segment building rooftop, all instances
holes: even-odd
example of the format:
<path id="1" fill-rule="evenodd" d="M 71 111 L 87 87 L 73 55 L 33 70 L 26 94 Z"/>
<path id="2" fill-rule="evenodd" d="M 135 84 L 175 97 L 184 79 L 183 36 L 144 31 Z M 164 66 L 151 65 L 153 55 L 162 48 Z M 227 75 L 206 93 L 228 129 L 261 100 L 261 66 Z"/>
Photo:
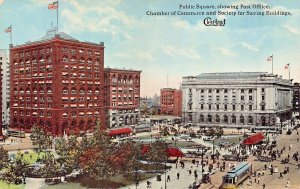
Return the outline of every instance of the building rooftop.
<path id="1" fill-rule="evenodd" d="M 57 33 L 51 32 L 48 31 L 46 34 L 46 35 L 36 41 L 40 41 L 49 40 L 53 38 L 57 35 L 59 35 L 59 37 L 63 39 L 68 40 L 78 41 L 78 40 L 68 34 L 64 33 L 65 32 L 60 32 L 56 34 Z"/>
<path id="2" fill-rule="evenodd" d="M 268 75 L 268 73 L 266 72 L 223 72 L 221 73 L 204 73 L 200 74 L 195 78 L 202 79 L 214 79 L 231 78 L 255 78 L 259 77 L 263 75 Z"/>

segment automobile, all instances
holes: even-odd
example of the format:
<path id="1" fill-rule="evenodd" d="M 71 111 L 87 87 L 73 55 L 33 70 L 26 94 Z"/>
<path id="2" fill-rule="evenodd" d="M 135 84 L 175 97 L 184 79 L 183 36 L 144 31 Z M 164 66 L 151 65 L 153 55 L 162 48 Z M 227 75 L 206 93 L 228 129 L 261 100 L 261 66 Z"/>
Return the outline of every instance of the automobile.
<path id="1" fill-rule="evenodd" d="M 286 133 L 287 135 L 291 135 L 292 133 L 293 132 L 289 129 Z"/>
<path id="2" fill-rule="evenodd" d="M 266 162 L 271 162 L 272 160 L 272 158 L 267 156 L 258 156 L 257 159 L 257 161 Z"/>

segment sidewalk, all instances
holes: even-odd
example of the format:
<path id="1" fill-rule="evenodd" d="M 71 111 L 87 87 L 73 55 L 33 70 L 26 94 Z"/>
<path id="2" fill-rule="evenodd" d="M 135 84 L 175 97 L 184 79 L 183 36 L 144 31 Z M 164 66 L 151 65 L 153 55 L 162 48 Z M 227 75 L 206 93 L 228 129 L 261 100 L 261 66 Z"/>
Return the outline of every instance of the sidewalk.
<path id="1" fill-rule="evenodd" d="M 194 183 L 195 181 L 194 172 L 195 168 L 197 171 L 198 177 L 197 181 L 201 179 L 201 166 L 197 167 L 191 163 L 189 162 L 185 162 L 185 168 L 181 168 L 178 163 L 178 167 L 177 169 L 175 164 L 167 164 L 173 167 L 171 169 L 166 175 L 170 175 L 171 182 L 166 182 L 166 184 L 168 189 L 188 189 L 189 185 Z M 151 186 L 152 189 L 161 189 L 161 188 L 165 189 L 165 174 L 161 174 L 162 180 L 157 182 L 156 177 L 140 182 L 138 186 L 137 187 L 139 189 L 146 189 L 147 187 L 147 181 L 149 181 L 152 183 Z M 130 185 L 128 186 L 120 188 L 122 189 L 135 189 L 136 187 L 135 185 Z M 192 174 L 190 175 L 188 171 L 188 169 L 192 167 Z M 178 171 L 180 175 L 180 177 L 181 178 L 177 179 L 177 175 Z"/>

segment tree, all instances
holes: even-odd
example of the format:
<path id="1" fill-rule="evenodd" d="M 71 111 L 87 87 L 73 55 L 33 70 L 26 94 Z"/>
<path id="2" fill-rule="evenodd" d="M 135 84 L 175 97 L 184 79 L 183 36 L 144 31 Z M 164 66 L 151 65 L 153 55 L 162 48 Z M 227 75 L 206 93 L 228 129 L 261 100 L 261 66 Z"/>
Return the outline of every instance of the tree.
<path id="1" fill-rule="evenodd" d="M 45 164 L 42 168 L 41 170 L 44 176 L 46 176 L 46 178 L 54 177 L 58 177 L 60 174 L 60 167 L 58 163 L 54 157 L 54 155 L 50 154 L 52 155 L 46 156 L 43 160 L 44 164 Z"/>
<path id="2" fill-rule="evenodd" d="M 38 153 L 42 150 L 46 151 L 46 149 L 51 147 L 52 142 L 51 137 L 47 134 L 43 128 L 36 125 L 34 125 L 31 130 L 31 134 L 30 137 L 33 145 L 37 150 L 38 148 Z"/>
<path id="3" fill-rule="evenodd" d="M 79 159 L 80 165 L 84 172 L 88 173 L 89 176 L 93 178 L 101 177 L 100 178 L 108 180 L 111 176 L 115 175 L 118 172 L 116 168 L 112 166 L 111 161 L 111 157 L 114 152 L 116 149 L 113 144 L 110 137 L 108 135 L 100 126 L 100 122 L 97 122 L 96 127 L 96 129 L 91 139 L 91 147 L 90 147 L 85 151 L 81 154 Z"/>
<path id="4" fill-rule="evenodd" d="M 20 184 L 22 180 L 23 175 L 26 171 L 26 167 L 28 164 L 22 157 L 18 157 L 15 163 L 10 165 L 7 167 L 2 175 L 2 179 L 6 182 L 9 183 Z"/>
<path id="5" fill-rule="evenodd" d="M 56 143 L 55 147 L 57 154 L 61 156 L 62 162 L 64 165 L 65 170 L 66 172 L 70 172 L 74 169 L 78 168 L 79 166 L 80 147 L 79 143 L 77 141 L 77 137 L 74 135 L 72 135 L 67 138 L 69 139 L 60 138 L 56 139 Z"/>
<path id="6" fill-rule="evenodd" d="M 147 160 L 154 163 L 155 165 L 159 167 L 159 165 L 167 161 L 167 155 L 166 151 L 167 149 L 167 145 L 164 141 L 160 141 L 158 140 L 153 143 L 152 144 L 149 150 L 145 155 Z"/>
<path id="7" fill-rule="evenodd" d="M 9 161 L 9 158 L 7 150 L 4 149 L 3 146 L 0 145 L 0 170 L 4 168 L 8 165 Z"/>

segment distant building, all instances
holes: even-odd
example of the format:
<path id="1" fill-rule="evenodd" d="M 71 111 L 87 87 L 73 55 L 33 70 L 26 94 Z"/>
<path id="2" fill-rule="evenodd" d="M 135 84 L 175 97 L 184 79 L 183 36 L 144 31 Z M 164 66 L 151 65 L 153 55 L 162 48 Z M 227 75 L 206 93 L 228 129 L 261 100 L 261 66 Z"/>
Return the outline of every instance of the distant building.
<path id="1" fill-rule="evenodd" d="M 140 98 L 140 108 L 141 115 L 159 115 L 160 113 L 160 106 L 159 99 L 160 99 L 156 94 L 153 98 L 149 97 L 146 97 Z"/>
<path id="2" fill-rule="evenodd" d="M 131 125 L 137 124 L 139 122 L 140 114 L 139 108 L 140 102 L 139 103 L 140 95 L 140 77 L 141 71 L 125 69 L 119 69 L 105 68 L 104 73 L 104 103 L 106 115 L 107 124 L 110 128 Z"/>
<path id="3" fill-rule="evenodd" d="M 183 122 L 200 126 L 235 127 L 267 126 L 274 126 L 279 118 L 282 122 L 291 118 L 292 108 L 292 84 L 291 80 L 284 79 L 276 75 L 269 74 L 265 72 L 231 72 L 227 73 L 205 73 L 195 76 L 183 77 L 182 87 L 183 95 Z"/>
<path id="4" fill-rule="evenodd" d="M 69 133 L 72 131 L 76 133 L 83 132 L 94 129 L 95 123 L 98 119 L 102 124 L 102 127 L 105 127 L 103 103 L 103 96 L 104 50 L 104 43 L 100 43 L 82 42 L 63 32 L 57 33 L 51 29 L 44 37 L 36 41 L 10 47 L 10 56 L 11 70 L 10 74 L 11 84 L 11 109 L 10 113 L 11 117 L 11 127 L 29 132 L 31 128 L 34 124 L 43 127 L 54 135 L 60 135 L 64 133 Z"/>
<path id="5" fill-rule="evenodd" d="M 10 68 L 8 58 L 8 56 L 5 49 L 0 49 L 0 62 L 2 73 L 2 114 L 2 120 L 0 123 L 3 125 L 8 125 L 9 123 L 9 110 L 10 110 L 9 106 L 10 100 L 9 101 L 10 95 Z"/>
<path id="6" fill-rule="evenodd" d="M 300 84 L 298 83 L 294 83 L 293 88 L 293 110 L 297 117 L 298 119 L 300 115 L 299 116 L 300 112 Z"/>
<path id="7" fill-rule="evenodd" d="M 166 115 L 178 116 L 181 117 L 182 113 L 182 91 L 180 90 L 169 88 L 164 88 L 159 91 L 161 92 L 160 99 L 160 104 L 161 114 Z"/>

